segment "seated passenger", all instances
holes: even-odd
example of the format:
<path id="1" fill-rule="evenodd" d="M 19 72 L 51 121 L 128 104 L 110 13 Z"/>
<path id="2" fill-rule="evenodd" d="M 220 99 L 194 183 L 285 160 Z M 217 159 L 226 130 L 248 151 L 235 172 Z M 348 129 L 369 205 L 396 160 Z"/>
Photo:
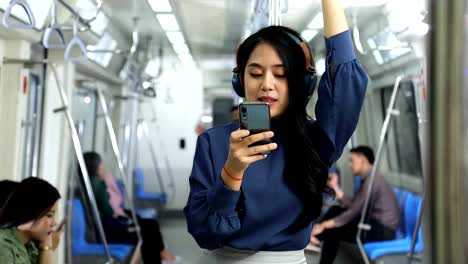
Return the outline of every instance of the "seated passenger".
<path id="1" fill-rule="evenodd" d="M 2 196 L 0 202 L 4 204 L 0 211 L 0 263 L 28 264 L 32 263 L 45 264 L 53 263 L 53 252 L 58 246 L 63 227 L 58 232 L 52 232 L 56 223 L 54 219 L 60 197 L 58 190 L 47 182 L 38 178 L 30 177 L 19 183 L 5 182 L 0 182 L 0 187 Z"/>
<path id="2" fill-rule="evenodd" d="M 106 175 L 104 164 L 99 154 L 92 152 L 86 152 L 84 157 L 88 173 L 90 177 L 98 208 L 100 212 L 106 237 L 108 243 L 132 244 L 136 244 L 138 240 L 136 233 L 131 231 L 132 227 L 132 218 L 120 206 L 116 206 L 117 203 L 122 204 L 123 198 L 114 179 L 110 181 L 107 174 Z M 138 223 L 141 229 L 141 233 L 144 242 L 142 246 L 142 256 L 144 263 L 174 263 L 177 261 L 175 257 L 171 255 L 164 245 L 158 222 L 153 219 L 144 219 L 137 217 Z"/>
<path id="3" fill-rule="evenodd" d="M 345 241 L 355 243 L 358 229 L 357 227 L 364 204 L 369 183 L 368 179 L 372 169 L 374 160 L 373 150 L 365 146 L 361 146 L 351 150 L 351 170 L 353 174 L 362 176 L 362 183 L 360 189 L 353 199 L 346 196 L 339 186 L 337 179 L 331 178 L 328 183 L 330 187 L 334 189 L 337 198 L 342 205 L 331 207 L 325 215 L 322 222 L 314 226 L 311 236 L 311 243 L 319 245 L 322 240 L 321 258 L 320 263 L 333 263 L 339 247 L 340 241 Z M 371 230 L 363 232 L 362 238 L 363 242 L 381 241 L 394 239 L 400 222 L 400 211 L 396 197 L 391 187 L 386 181 L 382 175 L 377 173 L 374 180 L 369 205 L 369 209 L 366 222 L 372 226 Z"/>

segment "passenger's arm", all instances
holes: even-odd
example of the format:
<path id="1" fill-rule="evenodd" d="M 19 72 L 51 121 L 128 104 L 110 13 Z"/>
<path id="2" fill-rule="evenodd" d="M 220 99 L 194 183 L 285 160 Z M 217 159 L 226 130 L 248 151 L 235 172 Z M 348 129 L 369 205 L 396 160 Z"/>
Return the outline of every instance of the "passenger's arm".
<path id="1" fill-rule="evenodd" d="M 223 242 L 227 240 L 230 236 L 240 229 L 240 223 L 236 209 L 240 195 L 240 191 L 235 191 L 225 186 L 221 178 L 221 171 L 214 171 L 210 149 L 209 139 L 202 135 L 198 138 L 192 171 L 190 178 L 190 193 L 187 205 L 184 209 L 187 221 L 188 229 L 201 248 L 214 249 L 224 246 Z"/>
<path id="2" fill-rule="evenodd" d="M 321 78 L 318 89 L 318 99 L 315 110 L 316 116 L 316 122 L 312 123 L 311 135 L 316 145 L 322 160 L 330 166 L 333 163 L 340 157 L 343 149 L 356 128 L 364 99 L 368 80 L 367 75 L 362 67 L 356 58 L 353 48 L 351 37 L 348 30 L 330 38 L 325 39 L 327 52 L 326 70 Z"/>
<path id="3" fill-rule="evenodd" d="M 54 262 L 54 252 L 51 250 L 47 250 L 45 251 L 41 250 L 39 254 L 39 260 L 38 264 L 53 264 Z"/>
<path id="4" fill-rule="evenodd" d="M 336 196 L 340 202 L 342 206 L 346 208 L 349 207 L 352 201 L 352 199 L 345 194 L 343 193 L 341 197 Z"/>
<path id="5" fill-rule="evenodd" d="M 350 222 L 356 217 L 360 215 L 365 202 L 366 194 L 368 187 L 368 182 L 367 180 L 364 184 L 364 185 L 352 200 L 349 205 L 346 211 L 345 211 L 341 214 L 333 219 L 336 225 L 336 227 L 340 227 Z"/>
<path id="6" fill-rule="evenodd" d="M 344 11 L 340 3 L 340 0 L 322 0 L 322 6 L 324 21 L 324 34 L 326 38 L 330 37 L 348 30 L 348 25 Z"/>
<path id="7" fill-rule="evenodd" d="M 322 76 L 319 84 L 318 93 L 318 99 L 315 110 L 317 120 L 312 124 L 312 137 L 317 144 L 317 148 L 322 159 L 329 166 L 339 158 L 345 145 L 353 133 L 356 127 L 364 98 L 368 80 L 367 75 L 361 65 L 357 60 L 353 49 L 353 45 L 346 20 L 344 12 L 338 0 L 322 0 L 322 6 L 324 17 L 326 53 L 326 71 Z"/>

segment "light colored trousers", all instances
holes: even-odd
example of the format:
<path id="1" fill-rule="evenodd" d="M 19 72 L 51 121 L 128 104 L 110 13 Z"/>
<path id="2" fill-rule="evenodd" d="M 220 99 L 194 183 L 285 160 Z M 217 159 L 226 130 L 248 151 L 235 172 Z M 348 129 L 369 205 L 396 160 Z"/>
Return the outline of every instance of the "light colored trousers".
<path id="1" fill-rule="evenodd" d="M 233 248 L 224 247 L 219 249 L 213 250 L 208 250 L 202 249 L 202 256 L 198 259 L 197 264 L 258 264 L 267 263 L 271 264 L 275 263 L 288 264 L 307 264 L 306 259 L 304 254 L 304 250 L 292 251 L 275 252 L 259 251 L 260 252 L 233 249 Z"/>

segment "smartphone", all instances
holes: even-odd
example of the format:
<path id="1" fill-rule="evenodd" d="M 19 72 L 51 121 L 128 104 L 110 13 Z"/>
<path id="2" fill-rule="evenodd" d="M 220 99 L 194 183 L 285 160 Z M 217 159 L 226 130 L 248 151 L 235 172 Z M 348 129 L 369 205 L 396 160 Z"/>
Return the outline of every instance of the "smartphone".
<path id="1" fill-rule="evenodd" d="M 272 130 L 271 129 L 270 118 L 270 112 L 269 105 L 265 103 L 257 102 L 244 102 L 239 105 L 239 120 L 241 129 L 246 129 L 250 131 L 250 135 Z M 266 139 L 252 144 L 249 146 L 254 146 L 263 145 L 271 143 L 271 139 Z M 272 153 L 271 151 L 266 151 L 261 153 L 265 155 Z"/>
<path id="2" fill-rule="evenodd" d="M 53 232 L 57 232 L 58 231 L 65 225 L 66 221 L 66 217 L 64 218 L 57 224 L 53 230 Z"/>

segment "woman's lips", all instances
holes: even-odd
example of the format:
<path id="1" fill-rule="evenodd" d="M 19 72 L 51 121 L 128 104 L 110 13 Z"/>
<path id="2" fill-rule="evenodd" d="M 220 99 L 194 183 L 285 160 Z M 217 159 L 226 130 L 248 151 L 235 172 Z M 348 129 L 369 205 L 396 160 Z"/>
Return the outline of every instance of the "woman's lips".
<path id="1" fill-rule="evenodd" d="M 265 103 L 269 104 L 271 106 L 275 104 L 278 100 L 275 98 L 268 96 L 263 96 L 258 99 L 258 100 Z"/>

